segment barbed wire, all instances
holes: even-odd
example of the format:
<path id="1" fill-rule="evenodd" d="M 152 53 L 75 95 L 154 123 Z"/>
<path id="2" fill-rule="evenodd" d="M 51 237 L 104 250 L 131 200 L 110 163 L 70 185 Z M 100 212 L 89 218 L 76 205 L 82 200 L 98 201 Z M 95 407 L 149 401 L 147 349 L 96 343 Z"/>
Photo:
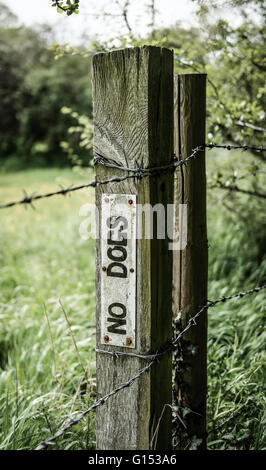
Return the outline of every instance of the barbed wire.
<path id="1" fill-rule="evenodd" d="M 259 147 L 252 146 L 246 145 L 238 145 L 240 146 L 235 145 L 221 144 L 209 143 L 211 144 L 204 144 L 203 147 L 206 148 L 210 149 L 217 148 L 224 149 L 229 151 L 232 150 L 236 150 L 241 149 L 244 151 L 253 150 L 251 151 L 261 152 L 265 152 L 266 150 L 266 148 L 261 146 Z"/>
<path id="2" fill-rule="evenodd" d="M 166 344 L 161 350 L 152 355 L 138 354 L 122 352 L 116 352 L 98 349 L 95 350 L 97 352 L 111 355 L 115 357 L 124 356 L 137 357 L 143 359 L 148 359 L 151 361 L 135 375 L 127 381 L 121 384 L 103 397 L 101 398 L 94 404 L 75 418 L 71 419 L 67 424 L 53 436 L 44 441 L 39 444 L 36 450 L 44 450 L 55 443 L 53 442 L 60 437 L 73 426 L 82 420 L 86 415 L 100 406 L 104 405 L 109 399 L 120 391 L 130 386 L 145 373 L 149 371 L 150 368 L 166 354 L 173 351 L 181 337 L 192 327 L 197 325 L 196 321 L 201 314 L 208 309 L 212 308 L 218 304 L 234 299 L 239 298 L 239 299 L 256 292 L 257 293 L 266 288 L 266 284 L 262 286 L 255 287 L 247 291 L 221 297 L 214 301 L 209 301 L 203 306 L 200 309 L 195 315 L 190 318 L 185 328 L 179 332 L 179 334 L 171 344 Z"/>
<path id="3" fill-rule="evenodd" d="M 204 151 L 204 146 L 201 145 L 194 148 L 189 156 L 178 160 L 175 154 L 172 155 L 172 163 L 170 163 L 165 165 L 147 168 L 132 168 L 118 165 L 110 163 L 101 155 L 96 153 L 96 157 L 94 159 L 94 164 L 99 164 L 103 166 L 124 171 L 136 173 L 137 177 L 141 178 L 145 176 L 150 176 L 154 174 L 159 174 L 163 171 L 174 170 L 178 167 L 185 165 L 192 159 L 196 157 L 200 152 Z"/>
<path id="4" fill-rule="evenodd" d="M 110 183 L 116 183 L 124 181 L 128 179 L 136 178 L 140 180 L 144 177 L 156 176 L 166 171 L 173 170 L 186 164 L 207 148 L 211 149 L 218 148 L 229 150 L 243 149 L 244 151 L 251 150 L 262 152 L 266 150 L 265 148 L 261 147 L 222 145 L 217 145 L 213 143 L 197 146 L 188 157 L 179 159 L 174 155 L 172 157 L 172 162 L 168 164 L 160 166 L 148 168 L 133 168 L 125 167 L 110 163 L 102 156 L 97 154 L 94 160 L 95 165 L 99 164 L 111 168 L 127 172 L 133 174 L 122 177 L 114 177 L 110 179 L 101 181 L 96 180 L 89 183 L 70 187 L 44 194 L 27 196 L 26 192 L 23 199 L 0 205 L 0 209 L 12 207 L 16 205 L 22 205 L 27 204 L 32 205 L 33 201 L 59 195 L 66 196 L 68 193 L 91 187 L 95 188 L 101 185 L 106 185 Z M 154 354 L 141 354 L 111 351 L 100 349 L 96 349 L 96 353 L 108 354 L 117 357 L 124 356 L 135 357 L 150 361 L 148 364 L 129 380 L 121 384 L 108 394 L 101 398 L 94 404 L 78 416 L 72 419 L 60 430 L 53 436 L 45 441 L 41 442 L 36 450 L 43 450 L 54 444 L 54 441 L 64 434 L 70 428 L 79 422 L 90 412 L 103 405 L 113 396 L 120 391 L 130 386 L 145 373 L 164 355 L 174 350 L 180 339 L 191 327 L 197 325 L 196 319 L 205 311 L 215 306 L 219 303 L 234 299 L 243 297 L 266 288 L 266 285 L 260 287 L 256 287 L 248 291 L 235 294 L 228 297 L 223 297 L 214 301 L 209 301 L 193 316 L 189 320 L 185 328 L 180 332 L 172 343 L 166 345 Z"/>
<path id="5" fill-rule="evenodd" d="M 221 429 L 229 422 L 233 420 L 235 418 L 240 414 L 242 413 L 243 407 L 241 409 L 233 413 L 232 415 L 225 419 L 219 424 L 210 429 L 207 433 L 207 437 L 208 436 Z"/>
<path id="6" fill-rule="evenodd" d="M 239 292 L 235 294 L 228 296 L 224 296 L 214 301 L 209 301 L 203 306 L 200 309 L 195 315 L 190 318 L 185 328 L 182 330 L 180 332 L 172 343 L 169 343 L 162 347 L 161 350 L 153 354 L 143 354 L 131 353 L 120 351 L 119 352 L 100 349 L 96 349 L 96 352 L 99 353 L 111 355 L 115 357 L 124 356 L 135 357 L 143 359 L 152 360 L 157 359 L 168 352 L 173 351 L 181 338 L 192 326 L 196 326 L 197 324 L 196 320 L 204 311 L 217 305 L 217 304 L 226 302 L 226 301 L 244 297 L 247 295 L 253 294 L 254 292 L 258 292 L 266 288 L 266 285 L 261 285 L 263 286 L 253 288 L 247 291 L 243 292 Z"/>
<path id="7" fill-rule="evenodd" d="M 19 205 L 31 205 L 34 209 L 33 202 L 42 199 L 48 198 L 59 195 L 65 196 L 70 193 L 83 189 L 90 188 L 90 187 L 95 188 L 102 185 L 106 185 L 110 183 L 118 183 L 126 180 L 136 178 L 138 182 L 145 177 L 159 176 L 162 172 L 169 171 L 173 171 L 177 168 L 187 164 L 190 160 L 195 158 L 201 152 L 206 149 L 221 148 L 228 150 L 234 150 L 238 149 L 249 150 L 254 150 L 260 152 L 266 151 L 266 148 L 260 147 L 254 147 L 245 145 L 243 146 L 221 145 L 212 143 L 200 145 L 193 149 L 191 154 L 184 158 L 178 160 L 175 154 L 172 155 L 172 162 L 168 164 L 160 166 L 147 168 L 133 168 L 116 165 L 108 162 L 103 156 L 96 154 L 94 161 L 95 165 L 99 164 L 106 167 L 128 172 L 134 174 L 121 177 L 114 177 L 110 179 L 102 181 L 98 181 L 96 180 L 89 183 L 76 186 L 72 186 L 48 193 L 37 195 L 33 194 L 29 196 L 25 191 L 25 197 L 19 200 L 6 203 L 0 205 L 0 209 L 10 208 Z"/>
<path id="8" fill-rule="evenodd" d="M 66 431 L 79 422 L 90 412 L 106 403 L 109 399 L 120 391 L 130 386 L 139 378 L 145 373 L 149 370 L 155 361 L 155 360 L 149 363 L 134 376 L 126 382 L 122 383 L 108 394 L 101 398 L 94 404 L 75 418 L 71 419 L 64 427 L 53 436 L 45 441 L 41 442 L 35 450 L 46 450 L 49 446 L 53 445 L 54 441 L 63 435 Z"/>
<path id="9" fill-rule="evenodd" d="M 122 182 L 126 180 L 135 178 L 139 179 L 147 177 L 156 176 L 160 175 L 162 171 L 174 170 L 176 167 L 187 164 L 191 159 L 196 157 L 196 155 L 203 149 L 197 146 L 192 152 L 189 156 L 179 161 L 175 161 L 169 164 L 162 167 L 146 168 L 132 168 L 121 167 L 117 165 L 108 164 L 103 162 L 102 158 L 96 159 L 96 163 L 113 168 L 115 168 L 129 172 L 133 172 L 134 174 L 121 177 L 114 177 L 107 180 L 99 181 L 96 180 L 86 184 L 79 185 L 74 187 L 72 186 L 48 193 L 39 195 L 34 195 L 34 194 L 30 196 L 25 193 L 25 197 L 20 200 L 9 202 L 5 204 L 0 205 L 0 209 L 9 208 L 18 205 L 22 205 L 27 204 L 32 205 L 33 201 L 39 200 L 40 199 L 49 198 L 56 195 L 61 195 L 65 196 L 69 193 L 90 187 L 95 188 L 102 185 L 106 185 L 110 183 L 117 183 Z M 176 158 L 173 154 L 172 158 Z"/>
<path id="10" fill-rule="evenodd" d="M 60 190 L 44 194 L 38 195 L 34 195 L 34 194 L 30 196 L 26 195 L 22 200 L 15 201 L 0 205 L 0 209 L 12 207 L 16 205 L 20 205 L 27 204 L 32 205 L 33 201 L 39 200 L 40 199 L 49 198 L 56 195 L 62 195 L 64 196 L 71 192 L 77 191 L 83 189 L 91 187 L 94 188 L 98 186 L 103 185 L 110 183 L 114 183 L 123 181 L 129 178 L 133 178 L 133 175 L 129 175 L 124 177 L 118 178 L 115 177 L 108 180 L 102 181 L 93 181 L 89 183 L 73 187 L 73 185 L 67 188 L 63 188 Z"/>

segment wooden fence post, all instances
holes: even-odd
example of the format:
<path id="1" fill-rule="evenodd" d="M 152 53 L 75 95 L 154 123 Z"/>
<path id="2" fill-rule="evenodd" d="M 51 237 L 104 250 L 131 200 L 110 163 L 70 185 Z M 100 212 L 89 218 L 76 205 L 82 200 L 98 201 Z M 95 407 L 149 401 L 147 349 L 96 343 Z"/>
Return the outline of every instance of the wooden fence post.
<path id="1" fill-rule="evenodd" d="M 94 139 L 94 155 L 103 157 L 107 162 L 129 167 L 150 167 L 170 163 L 173 152 L 173 53 L 168 49 L 149 46 L 144 46 L 95 55 L 93 59 Z M 172 338 L 172 253 L 168 249 L 168 239 L 142 239 L 136 241 L 136 260 L 134 261 L 134 242 L 128 242 L 127 253 L 122 250 L 119 259 L 125 259 L 124 267 L 115 266 L 113 272 L 120 273 L 119 277 L 110 277 L 113 267 L 107 266 L 108 260 L 104 252 L 105 242 L 99 238 L 96 243 L 96 298 L 97 348 L 108 351 L 120 351 L 146 354 L 155 351 Z M 172 440 L 171 419 L 171 402 L 172 357 L 168 354 L 132 385 L 122 390 L 97 409 L 96 418 L 97 449 L 170 449 Z M 165 172 L 156 177 L 147 177 L 140 180 L 135 178 L 96 187 L 96 207 L 99 211 L 101 238 L 107 230 L 103 225 L 105 204 L 112 206 L 111 214 L 115 214 L 116 201 L 128 200 L 133 211 L 136 204 L 164 204 L 173 203 L 173 172 Z M 122 356 L 116 357 L 97 352 L 97 393 L 102 397 L 122 383 L 128 380 L 147 364 L 147 360 L 136 357 Z M 96 168 L 96 180 L 128 176 L 127 172 L 98 164 Z M 130 217 L 126 224 L 132 232 L 134 223 Z M 114 264 L 119 255 L 119 247 L 113 254 Z M 119 214 L 126 219 L 128 212 L 127 208 Z M 120 225 L 120 231 L 125 229 L 125 224 Z M 120 300 L 124 295 L 125 303 Z M 135 296 L 132 303 L 132 291 Z"/>
<path id="2" fill-rule="evenodd" d="M 173 309 L 177 330 L 184 327 L 187 323 L 189 318 L 197 312 L 200 306 L 206 304 L 207 296 L 208 251 L 206 220 L 206 187 L 205 154 L 202 150 L 187 166 L 181 166 L 175 174 L 175 186 L 176 228 L 179 229 L 179 220 L 186 211 L 179 210 L 179 204 L 187 204 L 187 246 L 182 250 L 174 252 L 173 261 Z M 180 340 L 179 347 L 174 356 L 174 402 L 178 407 L 178 413 L 181 419 L 176 421 L 174 428 L 174 436 L 175 448 L 182 449 L 189 448 L 204 449 L 206 445 L 206 405 L 207 383 L 207 313 L 197 320 L 197 325 L 191 328 Z M 206 74 L 186 74 L 175 76 L 174 81 L 174 146 L 175 152 L 179 159 L 189 156 L 194 148 L 205 143 L 206 97 Z"/>

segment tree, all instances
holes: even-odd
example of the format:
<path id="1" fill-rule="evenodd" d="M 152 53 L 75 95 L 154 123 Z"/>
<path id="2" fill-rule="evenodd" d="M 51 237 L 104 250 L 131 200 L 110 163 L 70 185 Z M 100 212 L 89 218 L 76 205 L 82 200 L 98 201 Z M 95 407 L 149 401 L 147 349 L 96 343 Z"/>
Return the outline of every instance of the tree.
<path id="1" fill-rule="evenodd" d="M 211 139 L 215 139 L 217 134 L 228 141 L 239 145 L 249 143 L 259 147 L 265 135 L 265 116 L 266 92 L 264 76 L 266 65 L 264 52 L 266 43 L 263 22 L 264 13 L 263 8 L 264 1 L 259 0 L 251 1 L 236 1 L 222 2 L 237 9 L 241 24 L 237 27 L 233 27 L 228 20 L 221 19 L 215 24 L 211 24 L 209 17 L 211 8 L 206 6 L 211 2 L 201 2 L 201 8 L 205 8 L 201 15 L 201 19 L 204 30 L 209 32 L 206 39 L 208 63 L 207 69 L 210 87 L 209 94 L 209 133 Z M 251 5 L 257 13 L 251 19 L 246 7 Z M 255 156 L 265 160 L 264 155 L 253 152 Z"/>
<path id="2" fill-rule="evenodd" d="M 4 7 L 2 11 L 2 5 L 0 5 L 1 15 L 6 18 L 5 26 L 0 28 L 0 93 L 1 141 L 0 148 L 1 156 L 9 154 L 16 151 L 16 143 L 19 132 L 19 120 L 18 115 L 23 105 L 23 82 L 28 70 L 30 70 L 31 66 L 39 60 L 39 56 L 42 49 L 40 39 L 34 30 L 27 28 L 19 27 L 15 25 L 16 18 Z"/>
<path id="3" fill-rule="evenodd" d="M 265 14 L 265 0 L 227 0 L 221 1 L 191 0 L 198 4 L 199 27 L 186 30 L 179 25 L 161 30 L 154 29 L 156 8 L 154 0 L 147 5 L 152 29 L 149 40 L 159 44 L 163 37 L 165 46 L 174 48 L 176 61 L 176 71 L 183 71 L 185 67 L 193 72 L 207 72 L 209 85 L 208 96 L 209 125 L 208 130 L 209 138 L 216 140 L 220 137 L 234 144 L 241 144 L 248 142 L 254 145 L 259 145 L 265 134 L 265 127 L 264 123 L 266 95 L 263 73 L 266 69 L 266 63 L 264 54 L 265 46 L 265 35 L 263 25 L 263 18 Z M 143 39 L 137 38 L 134 34 L 134 28 L 128 23 L 128 10 L 133 1 L 127 0 L 119 3 L 121 10 L 121 15 L 124 19 L 129 33 L 127 40 L 128 45 L 143 43 Z M 242 23 L 236 28 L 232 26 L 228 20 L 221 19 L 214 23 L 212 16 L 229 8 L 236 11 Z M 68 14 L 77 13 L 79 8 L 79 2 L 71 1 L 62 2 L 57 1 L 52 4 L 60 11 Z M 101 49 L 101 44 L 97 44 L 97 49 Z M 252 9 L 252 18 L 250 18 L 250 9 Z M 104 50 L 107 44 L 102 44 Z M 112 13 L 103 13 L 107 16 Z"/>
<path id="4" fill-rule="evenodd" d="M 92 111 L 92 104 L 90 78 L 90 59 L 84 59 L 80 54 L 68 55 L 56 61 L 53 52 L 48 47 L 47 38 L 47 27 L 41 27 L 38 31 L 30 28 L 17 25 L 16 18 L 13 14 L 9 14 L 7 8 L 2 8 L 0 14 L 9 20 L 0 27 L 0 116 L 1 120 L 0 139 L 0 159 L 2 163 L 14 155 L 13 161 L 19 162 L 17 166 L 48 164 L 69 164 L 67 157 L 61 146 L 68 128 L 73 122 L 72 116 L 61 114 L 61 107 L 68 106 L 74 110 L 91 117 Z M 80 159 L 84 158 L 87 164 L 92 156 L 91 152 L 80 149 Z M 70 138 L 74 148 L 78 146 L 78 134 L 72 134 Z"/>

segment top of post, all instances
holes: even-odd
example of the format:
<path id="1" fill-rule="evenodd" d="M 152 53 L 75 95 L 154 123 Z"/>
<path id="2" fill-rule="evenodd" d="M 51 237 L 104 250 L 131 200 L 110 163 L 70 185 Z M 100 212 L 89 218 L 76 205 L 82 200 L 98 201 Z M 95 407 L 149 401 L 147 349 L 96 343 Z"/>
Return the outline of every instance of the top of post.
<path id="1" fill-rule="evenodd" d="M 162 51 L 166 51 L 171 54 L 173 55 L 173 51 L 171 49 L 164 47 L 149 45 L 144 45 L 142 46 L 130 47 L 118 49 L 112 51 L 104 52 L 98 52 L 93 55 L 93 60 L 97 60 L 102 57 L 118 55 L 122 53 L 130 55 L 135 55 L 141 53 L 150 53 L 154 52 L 162 54 Z"/>
<path id="2" fill-rule="evenodd" d="M 168 139 L 169 143 L 164 144 L 165 151 L 157 151 L 168 135 L 169 117 L 173 108 L 173 50 L 154 46 L 143 46 L 141 47 L 127 48 L 105 53 L 96 54 L 93 59 L 93 88 L 94 110 L 94 153 L 102 156 L 110 163 L 115 163 L 122 166 L 133 167 L 149 167 L 171 162 L 170 161 L 173 150 L 170 136 Z"/>

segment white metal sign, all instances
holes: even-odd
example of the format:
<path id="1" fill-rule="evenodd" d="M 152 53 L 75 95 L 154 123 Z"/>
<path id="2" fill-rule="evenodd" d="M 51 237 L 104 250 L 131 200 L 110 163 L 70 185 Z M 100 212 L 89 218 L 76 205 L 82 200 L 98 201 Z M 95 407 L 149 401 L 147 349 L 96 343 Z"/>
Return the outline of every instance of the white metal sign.
<path id="1" fill-rule="evenodd" d="M 101 343 L 123 347 L 135 348 L 136 286 L 136 196 L 125 194 L 102 194 L 101 246 L 102 259 L 101 272 Z"/>

